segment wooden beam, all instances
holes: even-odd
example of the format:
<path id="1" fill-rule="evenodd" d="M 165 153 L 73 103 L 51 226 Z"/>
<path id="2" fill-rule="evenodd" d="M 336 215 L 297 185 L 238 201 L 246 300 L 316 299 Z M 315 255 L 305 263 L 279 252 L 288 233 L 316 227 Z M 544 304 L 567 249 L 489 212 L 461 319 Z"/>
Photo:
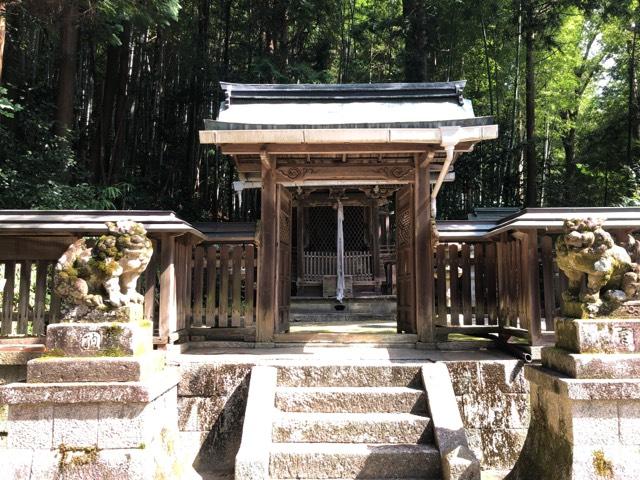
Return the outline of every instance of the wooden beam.
<path id="1" fill-rule="evenodd" d="M 176 283 L 175 254 L 176 246 L 175 237 L 171 235 L 162 235 L 160 239 L 161 243 L 160 262 L 160 281 L 159 304 L 159 336 L 162 338 L 168 338 L 173 332 L 177 330 L 177 316 Z"/>
<path id="2" fill-rule="evenodd" d="M 261 149 L 259 155 L 260 153 L 260 157 L 262 168 L 266 168 L 267 170 L 271 169 L 273 165 L 266 150 L 265 149 Z"/>
<path id="3" fill-rule="evenodd" d="M 263 161 L 262 173 L 261 222 L 261 237 L 259 253 L 257 289 L 257 303 L 256 342 L 271 342 L 275 331 L 277 304 L 276 294 L 277 244 L 277 223 L 278 213 L 276 208 L 277 202 L 276 174 L 273 167 L 275 163 L 274 158 L 265 153 L 266 166 Z"/>
<path id="4" fill-rule="evenodd" d="M 433 274 L 433 253 L 431 247 L 431 210 L 429 166 L 434 157 L 435 150 L 430 151 L 416 155 L 415 182 L 415 193 L 414 197 L 415 207 L 415 285 L 416 299 L 415 303 L 417 335 L 420 341 L 426 343 L 432 343 L 435 339 L 435 322 L 433 316 L 433 293 L 434 289 Z"/>
<path id="5" fill-rule="evenodd" d="M 306 205 L 298 204 L 296 207 L 296 255 L 297 285 L 300 286 L 304 279 L 304 238 L 305 216 L 305 211 Z"/>
<path id="6" fill-rule="evenodd" d="M 263 151 L 269 154 L 294 154 L 298 153 L 307 154 L 334 154 L 338 155 L 349 154 L 357 154 L 400 153 L 404 153 L 411 154 L 424 152 L 431 145 L 423 143 L 343 143 L 321 144 L 304 144 L 300 143 L 282 144 L 221 144 L 220 147 L 223 153 L 232 155 L 237 154 L 259 154 Z M 436 148 L 443 149 L 437 145 L 432 146 Z"/>

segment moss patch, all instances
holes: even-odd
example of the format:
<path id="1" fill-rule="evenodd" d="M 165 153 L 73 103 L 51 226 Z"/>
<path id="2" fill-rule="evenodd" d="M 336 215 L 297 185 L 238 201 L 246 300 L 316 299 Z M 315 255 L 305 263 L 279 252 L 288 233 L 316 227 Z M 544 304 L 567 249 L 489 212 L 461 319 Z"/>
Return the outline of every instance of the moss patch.
<path id="1" fill-rule="evenodd" d="M 97 446 L 82 447 L 76 447 L 61 444 L 57 447 L 60 455 L 58 467 L 61 472 L 67 469 L 91 464 L 97 462 L 98 451 L 99 451 Z"/>
<path id="2" fill-rule="evenodd" d="M 52 349 L 51 349 L 44 351 L 40 357 L 39 356 L 40 359 L 53 358 L 65 357 L 66 356 L 65 352 L 62 349 L 56 348 Z"/>
<path id="3" fill-rule="evenodd" d="M 592 463 L 595 471 L 598 476 L 606 479 L 610 479 L 614 478 L 613 464 L 608 460 L 606 458 L 602 450 L 598 450 L 593 452 L 592 459 Z"/>

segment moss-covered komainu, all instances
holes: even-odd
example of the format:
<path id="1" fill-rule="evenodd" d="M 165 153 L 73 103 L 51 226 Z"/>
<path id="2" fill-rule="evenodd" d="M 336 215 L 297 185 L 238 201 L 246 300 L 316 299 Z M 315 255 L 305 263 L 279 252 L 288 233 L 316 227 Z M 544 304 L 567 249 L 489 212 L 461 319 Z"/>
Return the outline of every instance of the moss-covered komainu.
<path id="1" fill-rule="evenodd" d="M 74 242 L 60 258 L 55 268 L 55 291 L 61 298 L 64 304 L 70 307 L 83 306 L 107 310 L 107 309 L 126 305 L 130 303 L 142 303 L 144 298 L 136 290 L 136 284 L 140 275 L 146 268 L 153 253 L 151 241 L 147 237 L 145 228 L 140 224 L 131 221 L 107 222 L 108 234 L 97 237 L 85 237 Z"/>

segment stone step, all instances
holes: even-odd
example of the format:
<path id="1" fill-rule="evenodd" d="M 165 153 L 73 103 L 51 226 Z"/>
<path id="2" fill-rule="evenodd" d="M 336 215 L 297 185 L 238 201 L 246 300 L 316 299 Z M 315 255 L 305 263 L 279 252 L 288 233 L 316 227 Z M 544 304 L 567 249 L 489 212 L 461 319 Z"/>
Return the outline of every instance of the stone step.
<path id="1" fill-rule="evenodd" d="M 440 454 L 434 446 L 424 444 L 408 445 L 326 443 L 274 443 L 271 450 L 269 469 L 271 478 L 290 479 L 357 479 L 408 478 L 441 479 Z"/>
<path id="2" fill-rule="evenodd" d="M 409 413 L 303 413 L 279 412 L 273 422 L 273 442 L 328 443 L 411 444 L 434 442 L 430 418 L 423 416 L 416 415 Z"/>
<path id="3" fill-rule="evenodd" d="M 321 386 L 375 387 L 380 386 L 413 387 L 422 388 L 419 365 L 299 365 L 288 365 L 278 367 L 278 386 L 285 386 L 308 387 Z"/>
<path id="4" fill-rule="evenodd" d="M 276 391 L 276 407 L 281 410 L 290 412 L 349 413 L 406 413 L 421 414 L 426 413 L 426 397 L 422 390 L 405 387 L 278 387 Z"/>

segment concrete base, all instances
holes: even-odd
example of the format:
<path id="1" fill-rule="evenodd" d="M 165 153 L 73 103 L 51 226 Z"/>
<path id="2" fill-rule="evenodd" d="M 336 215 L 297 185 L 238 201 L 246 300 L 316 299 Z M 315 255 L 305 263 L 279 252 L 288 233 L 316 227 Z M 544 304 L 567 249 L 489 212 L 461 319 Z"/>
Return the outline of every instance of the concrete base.
<path id="1" fill-rule="evenodd" d="M 55 383 L 12 384 L 0 388 L 0 402 L 8 404 L 8 449 L 2 452 L 3 475 L 7 478 L 26 479 L 50 478 L 55 479 L 137 479 L 182 478 L 181 465 L 175 454 L 177 434 L 177 376 L 166 371 L 145 382 Z"/>
<path id="2" fill-rule="evenodd" d="M 556 372 L 539 367 L 526 367 L 525 374 L 531 385 L 531 423 L 522 453 L 507 480 L 600 480 L 604 479 L 631 480 L 640 478 L 640 379 L 600 380 L 572 379 Z"/>

